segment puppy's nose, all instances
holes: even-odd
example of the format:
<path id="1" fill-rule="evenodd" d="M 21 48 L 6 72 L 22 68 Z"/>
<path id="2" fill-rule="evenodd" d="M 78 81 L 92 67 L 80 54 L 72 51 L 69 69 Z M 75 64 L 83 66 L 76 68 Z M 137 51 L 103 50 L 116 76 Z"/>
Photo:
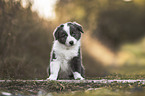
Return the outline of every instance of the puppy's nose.
<path id="1" fill-rule="evenodd" d="M 70 45 L 74 45 L 74 42 L 72 41 L 69 42 Z"/>

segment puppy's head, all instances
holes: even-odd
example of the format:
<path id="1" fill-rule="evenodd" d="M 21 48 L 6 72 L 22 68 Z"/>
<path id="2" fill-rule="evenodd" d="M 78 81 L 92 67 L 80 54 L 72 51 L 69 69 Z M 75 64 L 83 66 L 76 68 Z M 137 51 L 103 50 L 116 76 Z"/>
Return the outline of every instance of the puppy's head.
<path id="1" fill-rule="evenodd" d="M 81 37 L 81 33 L 84 33 L 82 29 L 81 25 L 75 22 L 67 22 L 69 23 L 62 24 L 56 28 L 54 32 L 54 36 L 55 40 L 57 40 L 62 44 L 66 45 L 68 47 L 74 46 L 77 42 L 78 41 L 79 41 Z"/>

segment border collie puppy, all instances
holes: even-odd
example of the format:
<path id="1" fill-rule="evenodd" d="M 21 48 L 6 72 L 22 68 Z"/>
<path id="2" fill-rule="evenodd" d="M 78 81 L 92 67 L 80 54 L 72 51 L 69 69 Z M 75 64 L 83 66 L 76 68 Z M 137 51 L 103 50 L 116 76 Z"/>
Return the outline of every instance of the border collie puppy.
<path id="1" fill-rule="evenodd" d="M 80 38 L 81 40 L 81 33 L 83 33 L 83 31 L 81 25 L 75 22 L 67 22 L 69 23 L 62 24 L 56 28 L 53 34 L 54 34 L 54 42 L 51 53 L 50 64 L 48 68 L 49 74 L 49 78 L 46 79 L 49 80 L 57 80 L 58 78 L 63 79 L 78 79 L 83 80 L 84 78 L 84 68 L 82 64 L 82 58 L 80 49 L 81 43 Z"/>

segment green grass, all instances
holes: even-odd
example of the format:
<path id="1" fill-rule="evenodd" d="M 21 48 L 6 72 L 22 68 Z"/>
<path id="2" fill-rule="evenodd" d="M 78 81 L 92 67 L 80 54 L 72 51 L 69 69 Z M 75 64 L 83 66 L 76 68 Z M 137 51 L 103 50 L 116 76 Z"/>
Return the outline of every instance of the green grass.
<path id="1" fill-rule="evenodd" d="M 107 79 L 145 79 L 145 66 L 141 65 L 140 66 L 138 65 L 134 65 L 132 66 L 124 66 L 117 68 L 110 68 L 109 71 L 110 73 L 107 77 L 106 75 Z"/>

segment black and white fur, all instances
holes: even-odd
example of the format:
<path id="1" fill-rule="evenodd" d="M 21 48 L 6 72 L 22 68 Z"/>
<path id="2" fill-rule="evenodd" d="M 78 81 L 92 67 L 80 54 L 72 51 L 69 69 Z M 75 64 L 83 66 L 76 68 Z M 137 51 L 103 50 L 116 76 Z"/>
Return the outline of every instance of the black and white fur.
<path id="1" fill-rule="evenodd" d="M 49 68 L 49 78 L 46 79 L 51 80 L 57 80 L 59 78 L 67 79 L 71 79 L 71 78 L 83 80 L 84 78 L 84 69 L 82 63 L 81 53 L 80 49 L 81 43 L 80 38 L 81 40 L 81 33 L 83 33 L 82 27 L 78 23 L 74 22 L 67 22 L 69 23 L 62 24 L 56 28 L 53 34 L 54 34 L 54 42 L 51 53 L 51 56 Z"/>

